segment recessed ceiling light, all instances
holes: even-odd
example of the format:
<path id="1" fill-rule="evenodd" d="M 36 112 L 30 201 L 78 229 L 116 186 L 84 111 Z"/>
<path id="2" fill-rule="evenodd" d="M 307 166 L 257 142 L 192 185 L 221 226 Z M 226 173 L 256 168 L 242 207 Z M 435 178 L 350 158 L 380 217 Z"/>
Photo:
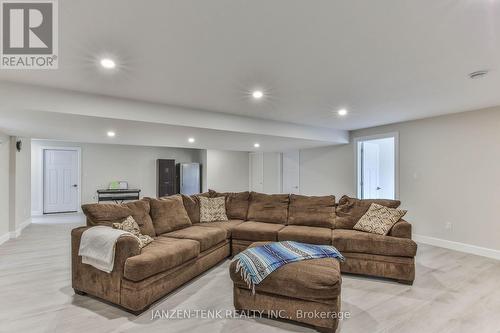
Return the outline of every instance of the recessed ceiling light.
<path id="1" fill-rule="evenodd" d="M 343 116 L 347 115 L 347 113 L 348 113 L 346 109 L 341 109 L 337 111 L 338 115 Z"/>
<path id="2" fill-rule="evenodd" d="M 108 131 L 107 134 L 108 137 L 115 137 L 116 133 L 113 131 Z"/>
<path id="3" fill-rule="evenodd" d="M 195 141 L 195 139 L 191 137 L 192 138 L 188 138 L 188 142 L 190 143 L 194 143 Z"/>
<path id="4" fill-rule="evenodd" d="M 255 143 L 254 146 L 255 148 L 259 148 L 260 146 L 260 144 L 259 143 Z"/>
<path id="5" fill-rule="evenodd" d="M 474 79 L 482 78 L 488 74 L 488 71 L 486 70 L 480 70 L 468 74 L 469 78 Z"/>
<path id="6" fill-rule="evenodd" d="M 260 90 L 256 90 L 252 92 L 252 97 L 255 99 L 261 99 L 264 95 L 264 93 Z"/>
<path id="7" fill-rule="evenodd" d="M 101 66 L 106 69 L 113 69 L 117 66 L 116 65 L 115 61 L 109 58 L 102 58 L 100 62 Z"/>

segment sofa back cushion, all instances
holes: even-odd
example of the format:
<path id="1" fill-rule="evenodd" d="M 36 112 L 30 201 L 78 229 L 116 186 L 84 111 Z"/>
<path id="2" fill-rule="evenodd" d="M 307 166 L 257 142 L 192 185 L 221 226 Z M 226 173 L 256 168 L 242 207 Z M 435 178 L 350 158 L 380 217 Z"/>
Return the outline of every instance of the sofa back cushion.
<path id="1" fill-rule="evenodd" d="M 132 216 L 139 226 L 142 234 L 154 237 L 156 234 L 150 215 L 150 205 L 148 201 L 144 200 L 140 200 L 122 204 L 101 204 L 95 203 L 82 205 L 82 209 L 87 218 L 87 225 L 91 226 L 100 225 L 112 226 L 115 223 L 122 223 L 128 216 Z"/>
<path id="2" fill-rule="evenodd" d="M 335 216 L 335 196 L 331 195 L 327 196 L 307 196 L 292 194 L 290 196 L 290 200 L 288 220 L 288 225 L 296 225 L 320 227 L 334 228 Z"/>
<path id="3" fill-rule="evenodd" d="M 235 219 L 246 220 L 247 218 L 249 203 L 250 196 L 250 192 L 246 191 L 242 192 L 217 192 L 213 190 L 209 190 L 210 196 L 215 197 L 224 196 L 226 199 L 226 214 L 229 219 Z"/>
<path id="4" fill-rule="evenodd" d="M 254 192 L 251 192 L 247 220 L 272 223 L 286 224 L 288 215 L 289 195 L 287 194 L 266 194 Z"/>
<path id="5" fill-rule="evenodd" d="M 200 223 L 200 203 L 198 197 L 200 196 L 205 197 L 209 197 L 209 192 L 205 192 L 203 193 L 197 194 L 188 196 L 188 195 L 181 194 L 183 201 L 184 206 L 186 210 L 190 220 L 192 224 Z"/>
<path id="6" fill-rule="evenodd" d="M 148 198 L 151 206 L 151 215 L 154 227 L 157 234 L 161 234 L 192 226 L 191 221 L 184 206 L 182 196 L 180 195 L 172 195 L 174 196 L 163 197 L 159 199 Z"/>
<path id="7" fill-rule="evenodd" d="M 246 191 L 242 192 L 229 193 L 226 197 L 226 208 L 227 214 L 229 219 L 235 219 L 246 220 L 248 212 L 250 196 L 250 192 Z"/>
<path id="8" fill-rule="evenodd" d="M 362 199 L 352 198 L 348 196 L 344 195 L 340 199 L 336 209 L 335 228 L 338 229 L 353 229 L 354 226 L 359 220 L 368 210 L 371 204 L 374 203 L 390 208 L 398 208 L 401 203 L 399 200 L 382 199 Z"/>
<path id="9" fill-rule="evenodd" d="M 195 224 L 200 222 L 200 203 L 198 198 L 195 194 L 190 196 L 182 194 L 182 198 L 185 209 L 192 224 Z"/>

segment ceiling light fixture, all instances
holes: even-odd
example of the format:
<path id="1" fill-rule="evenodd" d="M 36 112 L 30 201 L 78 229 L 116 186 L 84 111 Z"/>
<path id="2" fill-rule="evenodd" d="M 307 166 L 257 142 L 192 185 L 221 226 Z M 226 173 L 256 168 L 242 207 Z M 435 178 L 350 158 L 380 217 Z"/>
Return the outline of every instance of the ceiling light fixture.
<path id="1" fill-rule="evenodd" d="M 344 116 L 348 114 L 346 113 L 348 113 L 346 109 L 341 109 L 337 111 L 337 112 L 339 116 Z"/>
<path id="2" fill-rule="evenodd" d="M 108 137 L 115 137 L 116 133 L 113 131 L 108 131 L 107 134 Z"/>
<path id="3" fill-rule="evenodd" d="M 488 71 L 486 70 L 480 70 L 468 74 L 469 78 L 471 79 L 475 79 L 482 78 L 488 74 Z"/>
<path id="4" fill-rule="evenodd" d="M 194 143 L 195 141 L 195 139 L 191 137 L 189 138 L 188 139 L 189 144 L 190 143 Z"/>
<path id="5" fill-rule="evenodd" d="M 106 69 L 113 69 L 117 66 L 116 65 L 115 61 L 109 58 L 102 58 L 100 62 L 101 66 Z"/>
<path id="6" fill-rule="evenodd" d="M 255 143 L 254 146 L 255 148 L 259 148 L 260 146 L 260 144 L 259 143 Z"/>
<path id="7" fill-rule="evenodd" d="M 264 95 L 264 93 L 260 90 L 256 90 L 252 92 L 252 96 L 253 98 L 258 100 L 262 98 Z"/>

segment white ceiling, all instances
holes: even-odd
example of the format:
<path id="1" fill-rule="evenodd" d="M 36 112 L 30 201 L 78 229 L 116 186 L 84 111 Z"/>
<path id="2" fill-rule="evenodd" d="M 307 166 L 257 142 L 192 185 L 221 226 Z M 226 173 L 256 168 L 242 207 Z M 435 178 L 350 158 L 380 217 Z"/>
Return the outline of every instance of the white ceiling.
<path id="1" fill-rule="evenodd" d="M 0 131 L 23 137 L 77 142 L 117 144 L 144 146 L 216 149 L 239 151 L 285 151 L 295 149 L 303 149 L 322 146 L 332 145 L 332 142 L 308 139 L 238 132 L 234 131 L 224 131 L 195 127 L 172 125 L 155 122 L 147 122 L 52 112 L 25 110 L 14 112 L 4 112 L 0 111 Z M 112 138 L 107 136 L 107 131 L 114 131 L 117 135 Z M 253 143 L 259 143 L 261 147 L 257 149 L 253 147 Z M 197 140 L 193 143 L 188 142 L 189 136 Z"/>
<path id="2" fill-rule="evenodd" d="M 253 143 L 260 143 L 259 151 L 281 151 L 329 145 L 341 144 L 349 142 L 349 132 L 342 130 L 309 126 L 207 111 L 203 111 L 113 97 L 101 96 L 65 90 L 5 82 L 0 82 L 0 131 L 13 136 L 20 136 L 67 141 L 177 147 L 205 148 L 247 151 L 256 150 Z M 106 135 L 109 130 L 118 133 L 111 141 Z M 192 144 L 187 142 L 189 137 L 194 137 L 196 142 Z"/>
<path id="3" fill-rule="evenodd" d="M 250 1 L 228 0 L 151 0 L 147 1 L 115 0 L 59 0 L 60 69 L 51 71 L 0 70 L 0 80 L 12 81 L 145 101 L 323 127 L 349 130 L 496 105 L 500 104 L 498 89 L 500 85 L 500 0 L 360 0 L 338 1 L 330 0 L 300 1 L 296 0 Z M 104 73 L 96 67 L 96 60 L 103 55 L 115 57 L 119 64 L 119 70 L 113 73 Z M 248 99 L 248 90 L 261 87 L 267 95 L 264 101 L 257 103 Z M 480 69 L 492 70 L 488 76 L 479 80 L 468 80 L 467 73 Z M 345 106 L 350 112 L 348 116 L 339 119 L 332 111 Z"/>

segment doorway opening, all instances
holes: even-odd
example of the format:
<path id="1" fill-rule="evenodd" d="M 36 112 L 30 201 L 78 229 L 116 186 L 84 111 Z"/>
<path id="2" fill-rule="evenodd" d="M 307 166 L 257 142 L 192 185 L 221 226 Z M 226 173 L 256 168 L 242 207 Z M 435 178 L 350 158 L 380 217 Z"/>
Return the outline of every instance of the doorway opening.
<path id="1" fill-rule="evenodd" d="M 399 197 L 398 188 L 398 175 L 399 171 L 398 150 L 398 133 L 387 134 L 360 138 L 355 139 L 357 173 L 357 193 L 359 198 L 364 199 L 395 199 Z"/>

